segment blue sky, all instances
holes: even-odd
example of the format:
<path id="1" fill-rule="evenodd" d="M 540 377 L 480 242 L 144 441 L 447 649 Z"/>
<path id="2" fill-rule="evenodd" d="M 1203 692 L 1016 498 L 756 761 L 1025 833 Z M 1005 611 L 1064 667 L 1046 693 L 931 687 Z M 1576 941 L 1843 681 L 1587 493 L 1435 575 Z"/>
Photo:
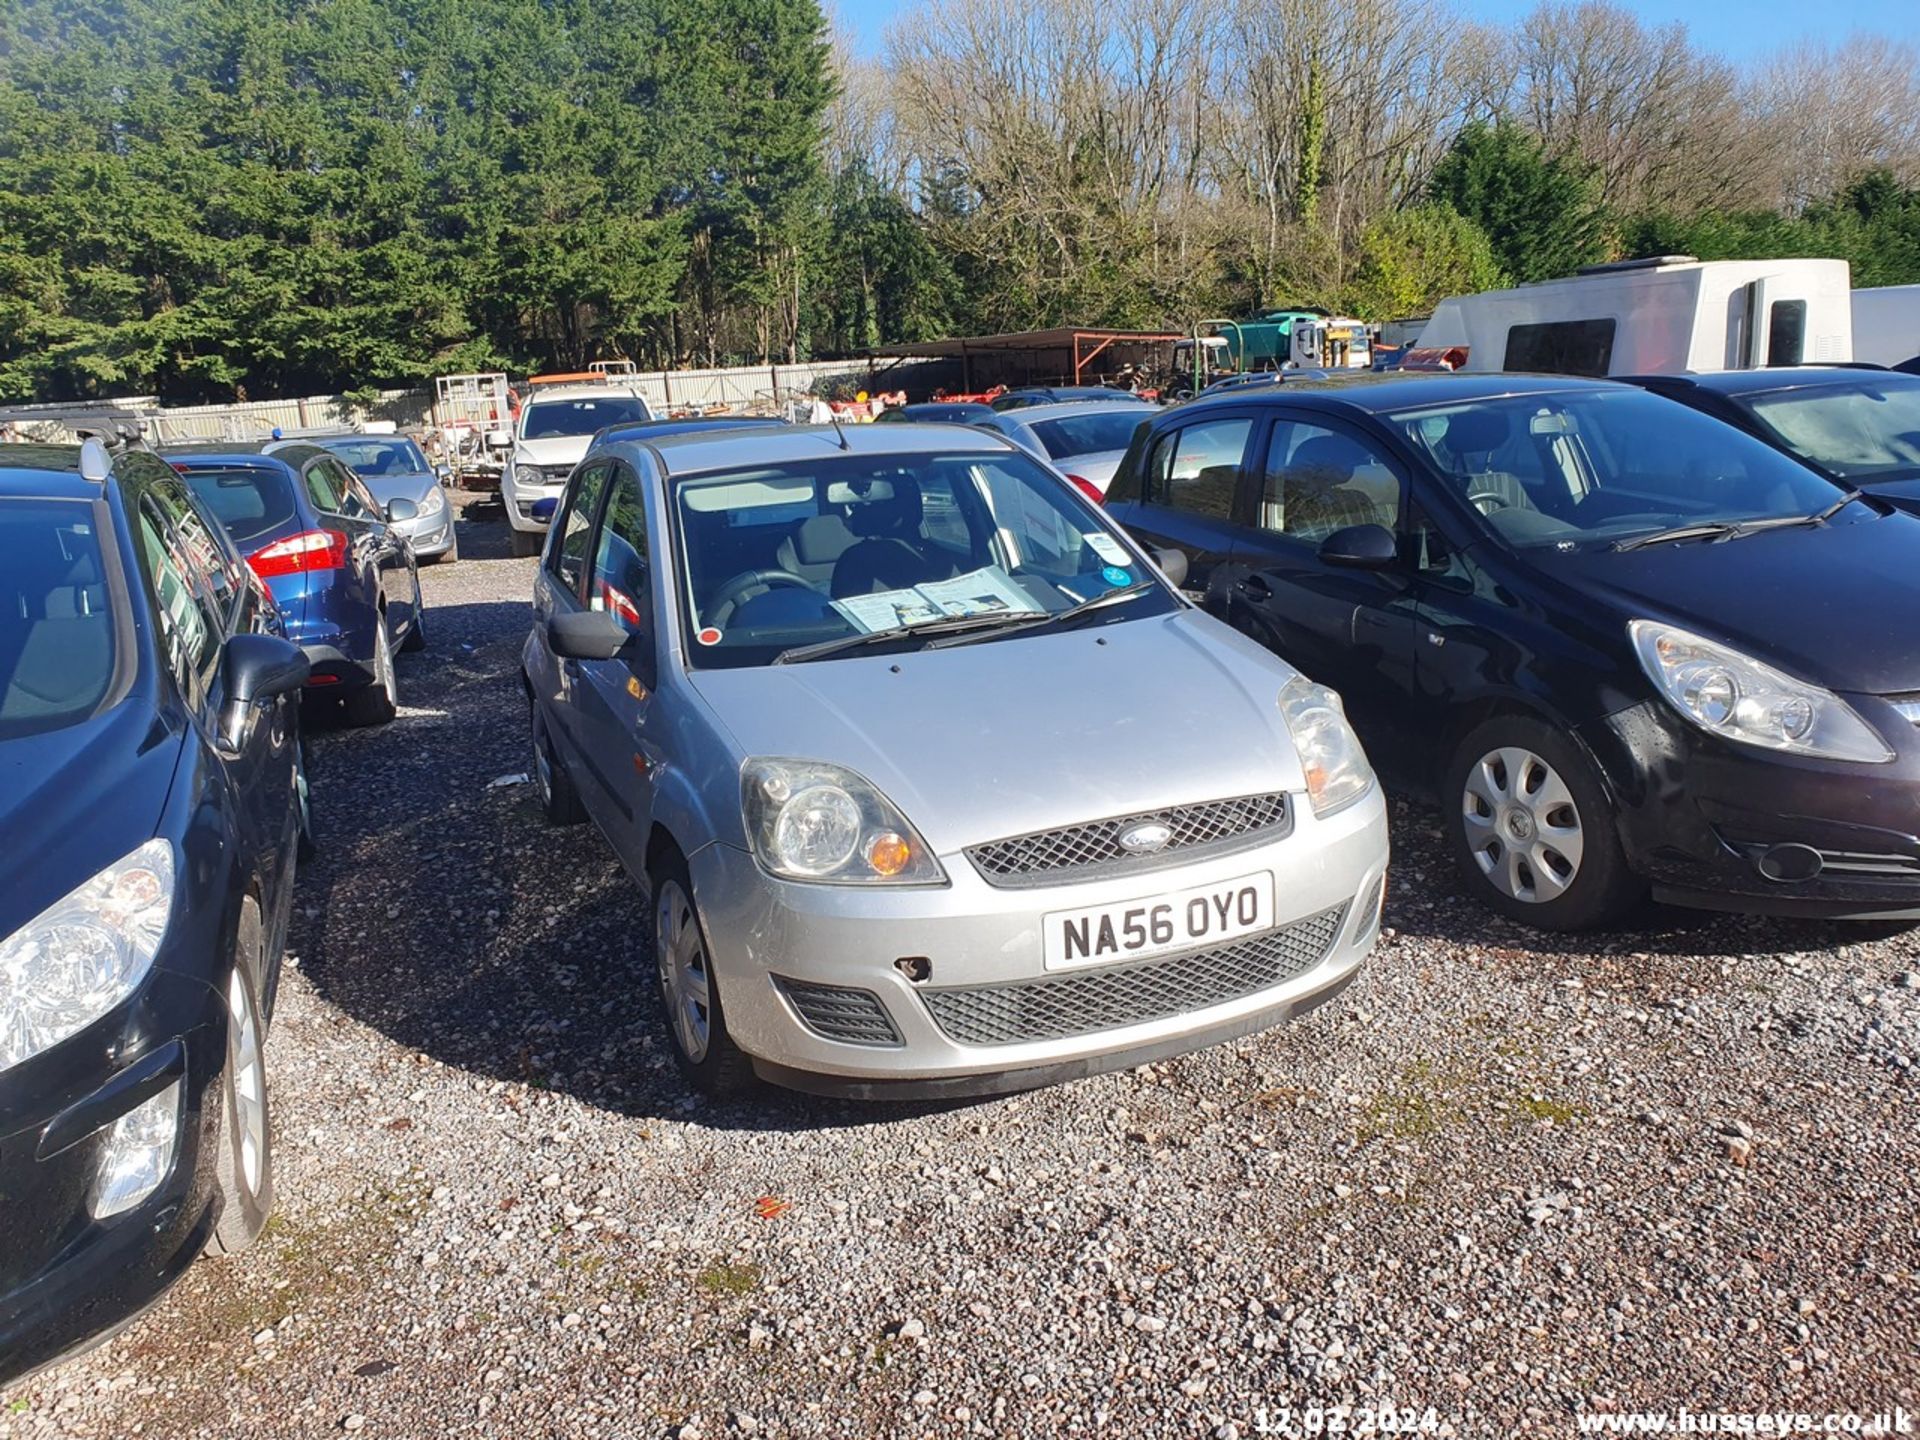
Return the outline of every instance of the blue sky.
<path id="1" fill-rule="evenodd" d="M 1624 0 L 1625 4 L 1653 25 L 1684 19 L 1697 44 L 1737 60 L 1768 53 L 1811 34 L 1837 42 L 1853 31 L 1868 31 L 1920 43 L 1920 0 L 1827 0 L 1821 5 L 1803 0 Z M 921 0 L 826 0 L 865 54 L 876 53 L 887 22 L 896 16 L 911 17 Z M 1472 18 L 1496 23 L 1510 21 L 1532 10 L 1538 0 L 1456 0 L 1461 10 Z M 1167 0 L 1171 3 L 1212 3 L 1208 0 Z M 1046 0 L 1016 0 L 1020 3 L 1042 3 Z M 961 3 L 979 3 L 983 0 L 957 0 Z"/>

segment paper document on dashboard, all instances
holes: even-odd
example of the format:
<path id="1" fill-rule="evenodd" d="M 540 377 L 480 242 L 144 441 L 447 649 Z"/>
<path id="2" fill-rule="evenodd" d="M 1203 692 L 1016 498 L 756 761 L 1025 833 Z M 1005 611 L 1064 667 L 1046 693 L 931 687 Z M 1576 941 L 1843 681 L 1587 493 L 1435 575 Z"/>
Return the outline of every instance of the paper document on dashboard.
<path id="1" fill-rule="evenodd" d="M 949 580 L 928 582 L 910 588 L 844 598 L 833 602 L 833 608 L 864 633 L 921 624 L 941 619 L 993 613 L 1042 613 L 1042 608 L 999 569 L 990 566 Z"/>

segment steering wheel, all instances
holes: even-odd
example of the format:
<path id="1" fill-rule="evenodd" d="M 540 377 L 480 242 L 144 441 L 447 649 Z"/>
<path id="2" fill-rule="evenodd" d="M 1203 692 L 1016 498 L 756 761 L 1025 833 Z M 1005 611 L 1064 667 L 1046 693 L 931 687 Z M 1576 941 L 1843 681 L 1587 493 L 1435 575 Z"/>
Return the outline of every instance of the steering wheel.
<path id="1" fill-rule="evenodd" d="M 711 602 L 712 623 L 717 626 L 730 619 L 733 612 L 750 591 L 786 587 L 812 591 L 814 587 L 802 577 L 777 567 L 745 570 L 723 584 Z"/>
<path id="2" fill-rule="evenodd" d="M 1466 498 L 1468 502 L 1476 507 L 1482 515 L 1490 516 L 1498 509 L 1512 508 L 1510 501 L 1500 492 L 1492 490 L 1470 491 Z"/>

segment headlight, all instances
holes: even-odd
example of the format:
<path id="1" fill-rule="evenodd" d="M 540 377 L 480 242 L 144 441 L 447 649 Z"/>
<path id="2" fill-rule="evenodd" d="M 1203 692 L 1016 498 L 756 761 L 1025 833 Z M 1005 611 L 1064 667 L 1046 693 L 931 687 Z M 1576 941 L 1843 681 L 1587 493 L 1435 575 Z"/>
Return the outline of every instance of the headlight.
<path id="1" fill-rule="evenodd" d="M 419 516 L 424 517 L 438 514 L 445 506 L 444 492 L 436 485 L 427 491 L 418 503 Z"/>
<path id="2" fill-rule="evenodd" d="M 174 868 L 171 844 L 156 838 L 94 876 L 0 942 L 0 1073 L 21 1063 L 84 1029 L 130 995 L 147 973 L 167 926 L 173 896 Z"/>
<path id="3" fill-rule="evenodd" d="M 514 466 L 514 481 L 517 486 L 530 487 L 543 487 L 548 483 L 543 470 L 539 465 L 518 461 Z"/>
<path id="4" fill-rule="evenodd" d="M 1796 679 L 1735 650 L 1678 627 L 1647 620 L 1633 620 L 1628 627 L 1640 663 L 1653 684 L 1680 713 L 1703 730 L 1737 742 L 1788 753 L 1880 764 L 1895 758 L 1886 743 L 1858 713 L 1832 692 Z"/>
<path id="5" fill-rule="evenodd" d="M 892 802 L 861 777 L 838 766 L 798 760 L 754 758 L 742 767 L 742 802 L 746 830 L 758 861 L 768 872 L 785 879 L 834 884 L 877 883 L 928 884 L 945 882 L 946 874 L 921 837 Z"/>
<path id="6" fill-rule="evenodd" d="M 1330 689 L 1297 675 L 1280 692 L 1279 705 L 1305 774 L 1308 797 L 1315 815 L 1325 817 L 1361 799 L 1374 785 L 1375 777 L 1356 734 L 1347 720 L 1339 695 Z"/>

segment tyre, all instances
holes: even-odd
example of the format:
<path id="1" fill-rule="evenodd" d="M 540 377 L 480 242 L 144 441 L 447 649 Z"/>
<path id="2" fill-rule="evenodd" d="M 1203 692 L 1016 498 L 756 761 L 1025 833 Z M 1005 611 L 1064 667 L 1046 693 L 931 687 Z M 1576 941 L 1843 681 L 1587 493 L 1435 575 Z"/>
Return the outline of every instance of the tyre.
<path id="1" fill-rule="evenodd" d="M 1594 767 L 1576 743 L 1546 724 L 1526 717 L 1498 717 L 1475 728 L 1455 747 L 1442 788 L 1450 843 L 1466 887 L 1497 912 L 1530 926 L 1552 932 L 1601 927 L 1619 919 L 1640 897 L 1643 887 L 1628 866 L 1618 835 L 1613 809 Z"/>
<path id="2" fill-rule="evenodd" d="M 354 726 L 371 726 L 389 723 L 397 714 L 397 682 L 392 652 L 387 634 L 385 618 L 381 615 L 376 626 L 373 682 L 344 699 L 343 706 L 347 721 Z"/>
<path id="3" fill-rule="evenodd" d="M 538 556 L 542 547 L 545 533 L 537 531 L 524 531 L 509 525 L 508 530 L 510 545 L 510 552 L 514 557 L 523 558 Z"/>
<path id="4" fill-rule="evenodd" d="M 228 1014 L 227 1064 L 216 1089 L 221 1107 L 218 1152 L 213 1161 L 215 1188 L 219 1203 L 218 1218 L 207 1245 L 208 1254 L 230 1255 L 246 1248 L 260 1235 L 273 1208 L 273 1181 L 270 1118 L 263 1047 L 265 1029 L 255 980 L 261 959 L 261 925 L 257 909 L 249 902 L 243 910 L 234 964 L 228 976 L 226 998 Z"/>
<path id="5" fill-rule="evenodd" d="M 532 755 L 532 772 L 547 822 L 556 826 L 577 825 L 586 819 L 585 809 L 552 740 L 538 706 L 530 702 L 530 724 Z"/>
<path id="6" fill-rule="evenodd" d="M 717 977 L 713 973 L 706 938 L 692 896 L 692 886 L 683 857 L 670 850 L 651 872 L 654 956 L 667 1030 L 680 1071 L 694 1088 L 713 1099 L 737 1096 L 751 1091 L 758 1084 L 748 1057 L 733 1042 L 727 1030 Z"/>
<path id="7" fill-rule="evenodd" d="M 297 860 L 303 862 L 311 860 L 316 852 L 311 813 L 311 793 L 305 762 L 304 740 L 297 733 L 294 740 L 294 801 L 297 817 Z"/>

